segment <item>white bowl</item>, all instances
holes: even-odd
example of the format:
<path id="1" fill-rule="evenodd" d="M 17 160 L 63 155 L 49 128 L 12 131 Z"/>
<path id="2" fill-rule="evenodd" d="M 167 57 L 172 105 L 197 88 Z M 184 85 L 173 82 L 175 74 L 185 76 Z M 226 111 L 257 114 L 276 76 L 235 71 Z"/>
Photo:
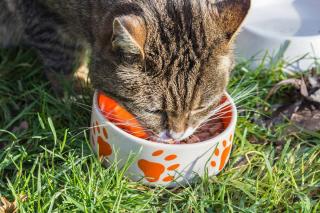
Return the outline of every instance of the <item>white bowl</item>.
<path id="1" fill-rule="evenodd" d="M 100 157 L 104 157 L 110 162 L 117 161 L 117 167 L 122 168 L 125 164 L 132 153 L 135 157 L 131 165 L 125 174 L 133 181 L 140 181 L 146 185 L 157 186 L 174 187 L 192 181 L 196 174 L 202 176 L 206 174 L 211 175 L 216 175 L 223 169 L 228 161 L 231 150 L 232 144 L 237 118 L 237 113 L 236 106 L 228 94 L 226 98 L 227 107 L 224 108 L 225 116 L 224 123 L 225 129 L 221 134 L 216 137 L 200 143 L 179 145 L 157 143 L 138 138 L 127 133 L 107 120 L 99 108 L 97 97 L 99 92 L 96 92 L 94 96 L 92 112 L 90 139 L 93 149 Z"/>
<path id="2" fill-rule="evenodd" d="M 279 51 L 283 51 L 279 49 L 286 49 L 283 58 L 290 62 L 306 55 L 306 57 L 298 62 L 292 64 L 293 68 L 303 70 L 307 69 L 314 64 L 316 58 L 320 58 L 320 0 L 252 0 L 252 7 L 243 25 L 243 29 L 240 33 L 236 43 L 236 51 L 239 57 L 249 59 L 254 55 L 256 60 L 257 58 L 255 66 L 259 64 L 266 53 L 267 50 L 270 56 L 276 56 Z"/>

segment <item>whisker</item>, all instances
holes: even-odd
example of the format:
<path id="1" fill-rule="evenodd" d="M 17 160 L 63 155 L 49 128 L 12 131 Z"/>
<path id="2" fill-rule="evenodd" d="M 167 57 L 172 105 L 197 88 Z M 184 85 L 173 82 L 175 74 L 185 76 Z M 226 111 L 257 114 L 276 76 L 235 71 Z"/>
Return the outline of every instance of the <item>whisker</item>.
<path id="1" fill-rule="evenodd" d="M 86 107 L 86 108 L 91 110 L 93 108 L 91 107 L 93 106 L 89 105 L 83 103 L 77 102 L 73 102 L 71 103 L 77 105 L 81 107 Z"/>
<path id="2" fill-rule="evenodd" d="M 150 117 L 152 115 L 145 115 L 143 116 L 136 116 L 130 119 L 125 120 L 128 121 L 129 121 L 142 119 Z M 109 112 L 102 111 L 105 115 L 106 117 L 110 117 L 111 113 L 112 113 L 115 111 L 113 110 Z M 118 118 L 111 118 L 115 120 Z"/>

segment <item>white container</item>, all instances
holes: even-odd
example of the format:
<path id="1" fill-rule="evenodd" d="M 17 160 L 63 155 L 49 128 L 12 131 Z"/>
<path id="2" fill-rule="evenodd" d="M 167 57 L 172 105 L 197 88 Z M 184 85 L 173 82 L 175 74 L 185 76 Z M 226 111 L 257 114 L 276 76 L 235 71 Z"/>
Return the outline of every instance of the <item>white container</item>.
<path id="1" fill-rule="evenodd" d="M 266 54 L 266 50 L 269 56 L 277 57 L 281 56 L 283 51 L 285 50 L 283 57 L 289 63 L 304 56 L 304 58 L 298 62 L 291 64 L 293 69 L 306 70 L 315 63 L 315 58 L 320 58 L 320 0 L 252 0 L 252 6 L 247 18 L 243 24 L 243 28 L 239 35 L 236 45 L 236 52 L 240 60 L 242 58 L 249 59 L 254 56 L 256 60 L 254 65 L 259 65 L 262 59 Z"/>
<path id="2" fill-rule="evenodd" d="M 117 162 L 117 167 L 122 168 L 127 161 L 130 154 L 134 154 L 135 157 L 131 165 L 128 169 L 126 174 L 132 181 L 140 181 L 146 185 L 155 186 L 175 187 L 192 181 L 195 175 L 203 176 L 207 173 L 209 175 L 216 175 L 223 169 L 228 161 L 232 146 L 232 144 L 237 118 L 237 112 L 236 107 L 229 95 L 226 95 L 225 106 L 220 112 L 226 113 L 222 120 L 225 126 L 225 130 L 216 137 L 200 143 L 192 144 L 165 144 L 153 142 L 138 138 L 127 133 L 107 120 L 99 108 L 98 101 L 98 93 L 96 91 L 93 102 L 90 138 L 91 145 L 98 156 L 107 158 L 109 162 Z"/>

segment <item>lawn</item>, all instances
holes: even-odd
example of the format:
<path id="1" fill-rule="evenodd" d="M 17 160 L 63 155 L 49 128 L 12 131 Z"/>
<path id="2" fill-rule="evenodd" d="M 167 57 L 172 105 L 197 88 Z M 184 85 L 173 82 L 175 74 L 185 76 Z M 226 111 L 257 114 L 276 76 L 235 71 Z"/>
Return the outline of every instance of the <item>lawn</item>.
<path id="1" fill-rule="evenodd" d="M 17 49 L 13 50 L 0 50 L 0 195 L 12 201 L 22 195 L 28 195 L 26 202 L 18 202 L 20 212 L 285 212 L 320 212 L 320 132 L 304 131 L 287 132 L 291 121 L 286 120 L 271 128 L 263 123 L 271 114 L 274 105 L 283 102 L 295 89 L 288 86 L 281 89 L 270 99 L 266 100 L 266 96 L 275 83 L 290 77 L 284 70 L 285 64 L 281 59 L 269 67 L 262 65 L 253 70 L 249 68 L 250 62 L 239 64 L 233 72 L 229 90 L 234 97 L 238 97 L 239 119 L 231 159 L 224 171 L 215 177 L 198 178 L 196 182 L 187 187 L 174 189 L 148 188 L 139 183 L 131 182 L 123 176 L 125 169 L 119 170 L 113 165 L 107 169 L 102 167 L 90 148 L 88 141 L 88 130 L 92 92 L 88 91 L 80 96 L 67 89 L 64 99 L 56 97 L 41 72 L 41 65 L 33 53 L 27 50 Z"/>

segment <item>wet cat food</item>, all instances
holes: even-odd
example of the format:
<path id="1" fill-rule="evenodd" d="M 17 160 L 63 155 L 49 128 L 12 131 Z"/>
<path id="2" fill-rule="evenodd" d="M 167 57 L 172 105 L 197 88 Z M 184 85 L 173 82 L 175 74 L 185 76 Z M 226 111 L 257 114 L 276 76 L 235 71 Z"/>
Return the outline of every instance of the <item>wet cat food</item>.
<path id="1" fill-rule="evenodd" d="M 203 126 L 198 129 L 194 135 L 193 135 L 189 138 L 179 143 L 184 144 L 190 144 L 208 140 L 215 137 L 221 133 L 224 131 L 222 130 L 224 130 L 222 121 L 219 119 L 213 119 L 211 120 Z"/>

